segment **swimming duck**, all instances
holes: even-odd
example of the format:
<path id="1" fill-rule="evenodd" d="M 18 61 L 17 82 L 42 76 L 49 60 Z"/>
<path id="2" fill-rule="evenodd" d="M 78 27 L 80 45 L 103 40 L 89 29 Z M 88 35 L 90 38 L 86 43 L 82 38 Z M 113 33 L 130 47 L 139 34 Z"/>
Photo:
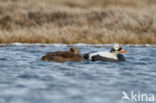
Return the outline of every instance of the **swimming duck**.
<path id="1" fill-rule="evenodd" d="M 68 61 L 79 62 L 84 60 L 82 55 L 81 54 L 81 53 L 78 47 L 72 47 L 72 49 L 71 47 L 69 51 L 62 51 L 52 52 L 47 54 L 41 58 L 41 60 L 45 60 L 59 62 L 67 62 Z"/>
<path id="2" fill-rule="evenodd" d="M 127 51 L 123 50 L 121 46 L 118 44 L 114 44 L 114 45 L 111 49 L 110 51 L 103 51 L 91 53 L 88 53 L 84 55 L 84 58 L 92 61 L 102 61 L 111 62 L 115 62 L 126 61 L 125 57 L 121 54 L 119 53 L 127 53 Z"/>

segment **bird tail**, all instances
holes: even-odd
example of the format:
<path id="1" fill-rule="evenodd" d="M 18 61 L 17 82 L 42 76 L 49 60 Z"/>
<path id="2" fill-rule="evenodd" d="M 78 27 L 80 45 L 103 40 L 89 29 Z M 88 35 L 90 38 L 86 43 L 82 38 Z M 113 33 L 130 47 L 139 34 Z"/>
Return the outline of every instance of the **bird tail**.
<path id="1" fill-rule="evenodd" d="M 83 55 L 84 59 L 89 59 L 89 54 L 88 53 Z"/>
<path id="2" fill-rule="evenodd" d="M 40 59 L 42 60 L 46 60 L 46 56 L 44 56 Z"/>

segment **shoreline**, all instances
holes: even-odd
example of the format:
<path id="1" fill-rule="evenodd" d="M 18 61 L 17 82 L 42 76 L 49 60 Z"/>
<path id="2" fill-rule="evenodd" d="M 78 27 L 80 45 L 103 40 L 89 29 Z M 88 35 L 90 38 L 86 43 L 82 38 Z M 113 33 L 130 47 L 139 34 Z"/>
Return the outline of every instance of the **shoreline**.
<path id="1" fill-rule="evenodd" d="M 107 47 L 115 45 L 113 44 L 115 43 L 109 44 L 87 44 L 83 43 L 69 44 L 55 43 L 8 43 L 10 44 L 6 43 L 0 43 L 0 47 L 15 46 L 38 46 L 42 47 L 51 46 L 66 46 L 64 47 L 69 46 L 76 46 L 81 47 L 88 46 L 86 47 L 90 46 L 103 47 Z M 130 47 L 156 47 L 156 44 L 121 44 L 119 45 Z"/>

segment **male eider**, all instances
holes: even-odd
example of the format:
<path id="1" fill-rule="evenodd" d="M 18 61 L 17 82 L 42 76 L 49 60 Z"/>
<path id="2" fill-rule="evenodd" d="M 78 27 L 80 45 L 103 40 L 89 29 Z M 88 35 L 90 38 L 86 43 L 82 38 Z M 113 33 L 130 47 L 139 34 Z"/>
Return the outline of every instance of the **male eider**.
<path id="1" fill-rule="evenodd" d="M 84 58 L 92 61 L 102 61 L 111 62 L 115 62 L 126 61 L 125 57 L 121 54 L 120 55 L 120 51 L 122 53 L 127 53 L 127 51 L 121 49 L 123 48 L 118 44 L 115 44 L 110 51 L 105 51 L 90 53 L 88 53 L 84 55 Z"/>
<path id="2" fill-rule="evenodd" d="M 79 62 L 84 60 L 82 55 L 81 54 L 80 50 L 78 50 L 80 49 L 76 47 L 72 47 L 72 49 L 71 47 L 69 51 L 62 51 L 52 52 L 47 54 L 40 59 L 43 60 L 52 61 L 59 62 L 65 62 L 70 61 L 75 62 Z"/>

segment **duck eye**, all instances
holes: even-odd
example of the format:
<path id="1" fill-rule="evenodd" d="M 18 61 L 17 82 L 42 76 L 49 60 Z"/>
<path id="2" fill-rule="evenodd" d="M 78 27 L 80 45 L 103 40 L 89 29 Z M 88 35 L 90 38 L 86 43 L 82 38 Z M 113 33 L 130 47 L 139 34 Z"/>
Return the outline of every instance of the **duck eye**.
<path id="1" fill-rule="evenodd" d="M 73 52 L 74 52 L 74 48 L 70 48 L 70 51 Z"/>
<path id="2" fill-rule="evenodd" d="M 119 51 L 122 50 L 122 46 L 121 48 L 120 46 Z"/>

